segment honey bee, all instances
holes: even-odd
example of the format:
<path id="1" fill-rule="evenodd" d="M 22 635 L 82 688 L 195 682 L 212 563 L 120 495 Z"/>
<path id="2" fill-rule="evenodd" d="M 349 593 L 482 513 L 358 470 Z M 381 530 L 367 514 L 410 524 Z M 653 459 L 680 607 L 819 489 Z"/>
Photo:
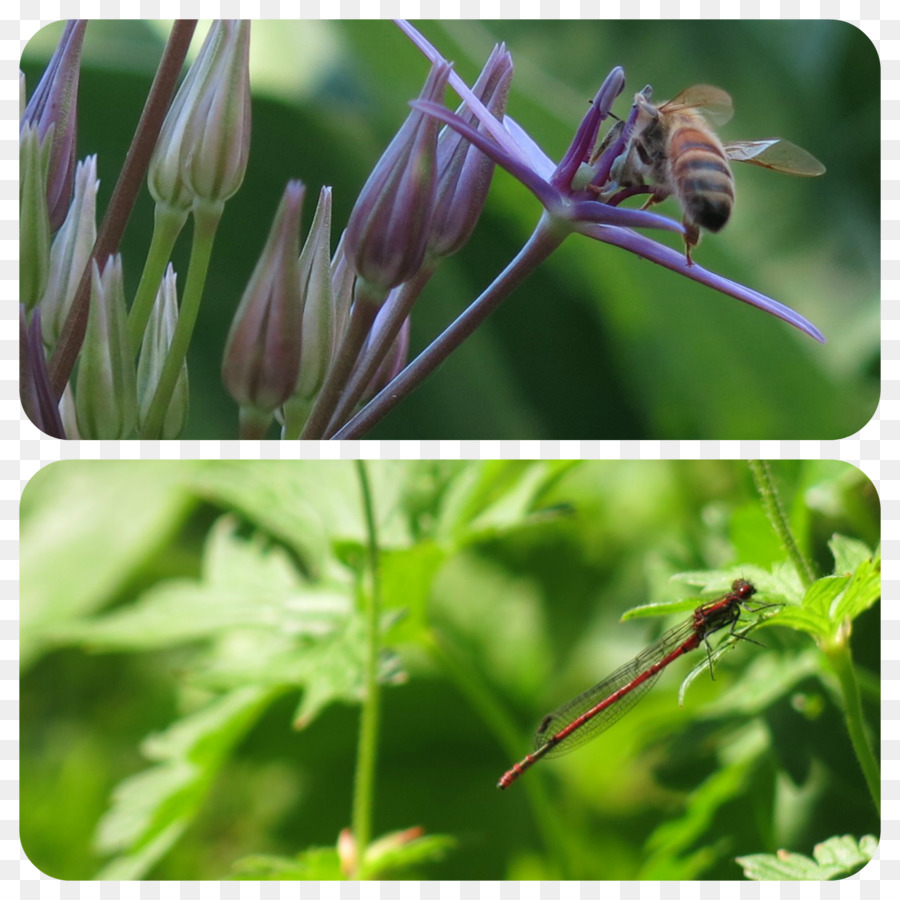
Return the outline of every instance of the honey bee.
<path id="1" fill-rule="evenodd" d="M 602 192 L 606 199 L 623 190 L 645 186 L 652 188 L 652 194 L 643 208 L 674 195 L 682 207 L 687 263 L 692 264 L 691 251 L 700 241 L 700 228 L 717 232 L 727 223 L 734 205 L 735 191 L 729 160 L 746 162 L 776 171 L 799 176 L 816 176 L 824 173 L 825 167 L 802 148 L 781 139 L 722 143 L 712 129 L 730 120 L 733 111 L 731 98 L 724 90 L 708 85 L 696 85 L 685 90 L 669 101 L 656 105 L 650 102 L 652 89 L 648 86 L 634 97 L 638 112 L 629 142 L 612 166 L 609 183 Z M 594 155 L 594 160 L 621 133 L 624 123 L 618 122 Z"/>

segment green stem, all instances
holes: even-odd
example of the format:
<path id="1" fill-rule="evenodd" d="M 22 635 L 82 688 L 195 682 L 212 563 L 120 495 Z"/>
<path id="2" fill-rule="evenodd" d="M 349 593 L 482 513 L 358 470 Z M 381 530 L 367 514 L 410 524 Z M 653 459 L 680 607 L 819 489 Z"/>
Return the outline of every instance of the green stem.
<path id="1" fill-rule="evenodd" d="M 156 297 L 175 243 L 187 219 L 188 211 L 179 210 L 165 204 L 157 203 L 154 215 L 154 229 L 141 278 L 128 318 L 128 336 L 134 356 L 138 355 L 146 327 L 153 309 Z"/>
<path id="2" fill-rule="evenodd" d="M 368 564 L 369 586 L 363 588 L 367 641 L 365 667 L 365 697 L 363 701 L 354 792 L 353 815 L 353 832 L 355 840 L 356 876 L 363 872 L 366 850 L 371 838 L 379 713 L 379 690 L 377 680 L 377 665 L 380 638 L 379 625 L 381 601 L 378 540 L 371 489 L 364 460 L 357 460 L 356 464 L 362 496 L 368 540 Z"/>
<path id="3" fill-rule="evenodd" d="M 224 206 L 222 202 L 198 201 L 194 208 L 194 221 L 192 247 L 187 279 L 174 336 L 140 437 L 150 439 L 160 439 L 164 418 L 189 347 L 197 317 L 209 266 L 215 236 Z"/>
<path id="4" fill-rule="evenodd" d="M 474 672 L 472 666 L 460 660 L 452 649 L 435 634 L 426 634 L 426 644 L 460 690 L 469 700 L 500 744 L 509 760 L 514 760 L 522 756 L 522 748 L 525 743 L 520 732 L 509 716 L 506 710 L 496 699 L 484 683 Z M 544 843 L 556 861 L 560 878 L 567 879 L 574 877 L 572 873 L 574 868 L 571 857 L 574 850 L 567 838 L 567 833 L 559 817 L 557 804 L 550 801 L 544 780 L 539 776 L 522 778 L 522 788 L 526 793 L 533 810 L 533 817 L 542 836 Z"/>
<path id="5" fill-rule="evenodd" d="M 866 734 L 859 689 L 857 682 L 847 633 L 842 639 L 825 648 L 826 656 L 839 681 L 842 693 L 845 722 L 857 759 L 860 765 L 874 804 L 880 816 L 880 777 L 879 764 Z"/>
<path id="6" fill-rule="evenodd" d="M 772 527 L 790 558 L 805 589 L 809 588 L 815 580 L 815 575 L 810 564 L 801 551 L 794 537 L 782 505 L 777 487 L 774 482 L 768 465 L 765 461 L 749 460 L 748 464 L 761 499 L 764 510 Z"/>

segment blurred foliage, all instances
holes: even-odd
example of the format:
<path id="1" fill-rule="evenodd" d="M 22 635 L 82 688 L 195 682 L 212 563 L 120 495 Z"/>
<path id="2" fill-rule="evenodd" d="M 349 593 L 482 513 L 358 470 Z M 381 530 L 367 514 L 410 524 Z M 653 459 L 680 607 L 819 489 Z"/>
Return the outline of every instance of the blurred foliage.
<path id="1" fill-rule="evenodd" d="M 661 100 L 696 82 L 720 85 L 734 97 L 736 116 L 722 131 L 724 140 L 782 136 L 810 150 L 827 165 L 827 175 L 812 182 L 737 165 L 738 206 L 726 231 L 705 239 L 695 257 L 705 265 L 795 307 L 823 330 L 830 342 L 821 347 L 782 322 L 613 248 L 573 237 L 434 375 L 372 433 L 380 438 L 837 438 L 857 431 L 876 409 L 879 387 L 879 61 L 874 47 L 858 29 L 839 21 L 450 21 L 421 23 L 422 30 L 471 82 L 494 41 L 507 41 L 517 67 L 508 111 L 558 160 L 601 80 L 612 65 L 623 64 L 630 81 L 616 111 L 625 113 L 631 92 L 650 82 Z M 345 222 L 357 192 L 404 117 L 426 74 L 426 62 L 390 22 L 259 22 L 253 23 L 254 136 L 245 186 L 227 206 L 190 360 L 192 406 L 188 437 L 218 438 L 236 433 L 236 413 L 218 378 L 225 335 L 287 179 L 300 177 L 315 195 L 321 183 L 335 185 L 334 222 Z M 163 22 L 92 22 L 87 34 L 79 113 L 79 156 L 98 152 L 102 209 L 106 205 L 166 37 Z M 413 314 L 412 351 L 420 350 L 495 277 L 523 244 L 541 211 L 530 194 L 503 172 L 497 173 L 484 217 L 469 246 L 442 267 Z M 144 191 L 123 245 L 127 280 L 135 286 L 150 237 L 153 205 Z M 21 64 L 33 87 L 61 26 L 41 31 L 28 46 Z M 184 283 L 188 238 L 185 234 L 173 260 Z M 677 216 L 671 200 L 659 210 Z"/>
<path id="2" fill-rule="evenodd" d="M 844 723 L 843 680 L 829 666 L 833 647 L 842 641 L 862 700 L 860 726 L 878 747 L 880 694 L 879 675 L 879 504 L 873 486 L 858 470 L 841 462 L 776 462 L 770 468 L 801 550 L 823 577 L 804 589 L 762 512 L 747 466 L 740 462 L 399 461 L 368 463 L 381 548 L 382 709 L 373 834 L 364 870 L 371 877 L 465 879 L 728 879 L 763 871 L 781 851 L 852 866 L 844 843 L 822 855 L 815 845 L 850 834 L 867 853 L 880 822 Z M 338 878 L 347 871 L 364 639 L 359 599 L 366 555 L 360 490 L 349 462 L 77 462 L 50 465 L 34 477 L 22 499 L 21 839 L 32 862 L 56 878 Z M 494 788 L 500 774 L 527 751 L 533 723 L 635 654 L 659 633 L 662 612 L 696 606 L 699 586 L 717 592 L 740 574 L 753 580 L 764 602 L 786 604 L 759 628 L 760 643 L 717 641 L 715 679 L 695 677 L 679 708 L 679 683 L 702 655 L 676 662 L 635 710 L 590 746 L 537 766 L 504 793 Z M 618 622 L 626 611 L 650 603 L 657 617 Z M 773 877 L 806 877 L 810 862 Z M 92 587 L 73 601 L 73 584 Z"/>

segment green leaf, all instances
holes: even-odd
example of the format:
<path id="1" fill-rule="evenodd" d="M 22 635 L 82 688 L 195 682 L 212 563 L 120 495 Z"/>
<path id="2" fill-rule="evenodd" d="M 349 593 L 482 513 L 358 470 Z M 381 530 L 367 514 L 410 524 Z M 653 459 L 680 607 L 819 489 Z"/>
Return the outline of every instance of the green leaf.
<path id="1" fill-rule="evenodd" d="M 345 622 L 352 608 L 347 588 L 342 586 L 314 585 L 299 578 L 285 551 L 258 540 L 247 540 L 234 535 L 236 523 L 232 517 L 222 517 L 211 531 L 205 551 L 203 580 L 172 580 L 163 582 L 145 592 L 136 602 L 93 620 L 68 623 L 47 630 L 59 640 L 79 640 L 96 648 L 145 650 L 218 637 L 229 630 L 256 629 L 272 632 L 279 638 L 326 634 Z"/>
<path id="2" fill-rule="evenodd" d="M 658 866 L 670 867 L 679 862 L 687 867 L 692 857 L 679 859 L 695 842 L 702 841 L 720 808 L 744 793 L 753 765 L 752 759 L 735 762 L 711 774 L 698 789 L 692 792 L 681 816 L 667 820 L 653 831 L 646 842 L 646 859 L 640 874 L 641 879 L 656 879 L 660 874 Z M 674 878 L 693 878 L 699 874 L 699 870 L 692 868 L 677 869 L 681 874 L 672 874 L 669 868 L 665 877 Z M 707 866 L 709 859 L 702 855 L 693 861 Z"/>
<path id="3" fill-rule="evenodd" d="M 427 626 L 427 611 L 435 577 L 448 557 L 447 548 L 429 541 L 423 541 L 407 549 L 382 553 L 380 562 L 382 603 L 385 609 L 403 610 L 404 618 L 392 632 L 391 637 L 394 641 L 415 640 Z"/>
<path id="4" fill-rule="evenodd" d="M 214 502 L 235 511 L 297 552 L 310 575 L 317 577 L 328 563 L 333 542 L 339 540 L 365 543 L 365 533 L 359 485 L 355 469 L 341 461 L 292 461 L 289 467 L 277 462 L 256 462 L 251 467 L 239 462 L 219 462 L 202 469 L 194 483 L 199 493 Z M 419 472 L 417 464 L 404 461 L 377 461 L 368 465 L 378 519 L 379 538 L 382 546 L 406 546 L 410 543 L 409 524 L 402 499 Z"/>
<path id="5" fill-rule="evenodd" d="M 735 860 L 744 868 L 745 878 L 756 880 L 830 880 L 851 875 L 858 871 L 872 858 L 878 843 L 874 836 L 866 835 L 858 841 L 850 835 L 832 837 L 814 847 L 813 858 L 781 849 L 777 854 L 756 854 L 739 857 Z"/>
<path id="6" fill-rule="evenodd" d="M 38 472 L 24 490 L 21 507 L 21 603 L 20 648 L 23 669 L 72 622 L 106 606 L 145 561 L 178 528 L 195 502 L 186 485 L 195 469 L 194 463 L 80 461 L 56 463 Z"/>
<path id="7" fill-rule="evenodd" d="M 241 880 L 309 880 L 313 881 L 340 880 L 346 878 L 341 870 L 339 856 L 336 848 L 314 847 L 304 851 L 293 858 L 261 855 L 245 857 L 233 865 L 234 877 Z"/>
<path id="8" fill-rule="evenodd" d="M 873 555 L 871 549 L 863 542 L 836 533 L 828 544 L 835 562 L 834 569 L 834 575 L 848 575 L 854 572 L 858 566 L 871 559 Z"/>
<path id="9" fill-rule="evenodd" d="M 420 829 L 410 829 L 403 832 L 396 832 L 378 839 L 369 846 L 363 868 L 364 878 L 377 879 L 407 878 L 414 877 L 416 866 L 441 861 L 456 844 L 456 839 L 448 835 L 420 835 Z"/>
<path id="10" fill-rule="evenodd" d="M 444 499 L 436 532 L 441 539 L 462 541 L 481 540 L 527 524 L 541 494 L 579 461 L 528 461 L 492 460 L 468 467 L 452 482 Z"/>
<path id="11" fill-rule="evenodd" d="M 867 558 L 862 560 L 854 571 L 850 583 L 838 602 L 834 617 L 840 622 L 846 619 L 853 620 L 879 600 L 881 595 L 881 559 L 880 553 L 874 558 Z"/>
<path id="12" fill-rule="evenodd" d="M 159 764 L 126 779 L 115 789 L 111 806 L 98 825 L 96 842 L 99 852 L 118 854 L 97 877 L 110 880 L 129 880 L 141 878 L 148 870 L 174 843 L 195 818 L 215 777 L 232 747 L 241 739 L 276 694 L 255 688 L 246 688 L 214 700 L 199 712 L 177 721 L 164 732 L 148 737 L 141 748 L 148 758 Z"/>

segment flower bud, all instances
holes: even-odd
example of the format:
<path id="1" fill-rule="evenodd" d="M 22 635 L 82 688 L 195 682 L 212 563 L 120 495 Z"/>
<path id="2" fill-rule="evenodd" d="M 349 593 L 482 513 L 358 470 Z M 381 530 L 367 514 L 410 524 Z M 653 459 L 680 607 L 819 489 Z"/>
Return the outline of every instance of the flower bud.
<path id="1" fill-rule="evenodd" d="M 65 221 L 53 240 L 50 255 L 49 280 L 41 301 L 44 340 L 48 347 L 53 347 L 58 340 L 85 268 L 89 260 L 96 237 L 96 199 L 98 187 L 96 156 L 91 156 L 78 164 L 76 171 L 74 195 Z"/>
<path id="2" fill-rule="evenodd" d="M 446 257 L 458 251 L 468 240 L 482 212 L 494 169 L 494 163 L 453 128 L 445 127 L 439 135 L 437 146 L 437 167 L 438 177 L 437 200 L 429 238 L 429 254 L 434 257 Z M 495 46 L 472 91 L 496 118 L 502 120 L 505 112 L 513 71 L 512 56 L 501 46 Z M 479 127 L 479 120 L 463 103 L 456 113 L 475 128 Z"/>
<path id="3" fill-rule="evenodd" d="M 109 257 L 101 275 L 96 262 L 92 261 L 91 303 L 84 343 L 80 354 L 75 392 L 78 430 L 82 438 L 114 440 L 128 437 L 135 428 L 137 410 L 135 372 L 126 326 L 126 313 L 121 255 Z"/>
<path id="4" fill-rule="evenodd" d="M 137 369 L 138 427 L 142 427 L 151 406 L 177 325 L 178 309 L 175 272 L 170 262 L 160 285 L 148 326 L 144 334 Z M 163 421 L 161 438 L 174 439 L 180 434 L 187 420 L 189 392 L 187 365 L 184 361 Z"/>
<path id="5" fill-rule="evenodd" d="M 185 211 L 198 199 L 216 203 L 224 202 L 238 190 L 245 174 L 250 141 L 250 114 L 249 53 L 250 22 L 244 21 L 214 21 L 197 58 L 185 78 L 166 116 L 148 169 L 148 185 L 154 200 Z"/>
<path id="6" fill-rule="evenodd" d="M 20 134 L 20 213 L 19 240 L 20 302 L 29 313 L 38 303 L 44 292 L 49 278 L 50 262 L 50 229 L 46 197 L 46 181 L 51 145 L 50 140 L 41 141 L 37 129 L 27 125 Z"/>
<path id="7" fill-rule="evenodd" d="M 330 241 L 331 237 L 331 188 L 322 187 L 318 207 L 299 261 L 303 315 L 299 374 L 294 392 L 306 398 L 312 398 L 322 386 L 333 356 L 335 340 L 335 312 L 331 281 Z"/>
<path id="8" fill-rule="evenodd" d="M 412 277 L 422 266 L 436 198 L 435 156 L 438 124 L 434 118 L 413 110 L 377 164 L 364 186 L 349 218 L 346 232 L 347 254 L 359 275 L 377 293 L 384 293 Z M 419 99 L 432 102 L 441 102 L 450 69 L 446 62 L 441 61 L 433 66 Z"/>
<path id="9" fill-rule="evenodd" d="M 75 167 L 77 101 L 82 45 L 87 22 L 83 21 L 67 21 L 59 43 L 33 95 L 27 104 L 20 125 L 20 136 L 28 125 L 35 127 L 42 141 L 53 127 L 50 153 L 46 200 L 51 231 L 57 230 L 65 219 L 72 196 Z"/>
<path id="10" fill-rule="evenodd" d="M 331 283 L 335 312 L 335 334 L 337 342 L 344 332 L 349 316 L 352 300 L 354 283 L 356 278 L 356 273 L 346 254 L 346 230 L 341 235 L 331 261 Z"/>
<path id="11" fill-rule="evenodd" d="M 290 181 L 286 188 L 265 246 L 245 291 L 229 332 L 223 362 L 222 375 L 225 387 L 240 406 L 270 411 L 281 405 L 293 393 L 298 377 L 303 313 L 299 269 L 300 218 L 305 189 L 299 181 Z"/>

